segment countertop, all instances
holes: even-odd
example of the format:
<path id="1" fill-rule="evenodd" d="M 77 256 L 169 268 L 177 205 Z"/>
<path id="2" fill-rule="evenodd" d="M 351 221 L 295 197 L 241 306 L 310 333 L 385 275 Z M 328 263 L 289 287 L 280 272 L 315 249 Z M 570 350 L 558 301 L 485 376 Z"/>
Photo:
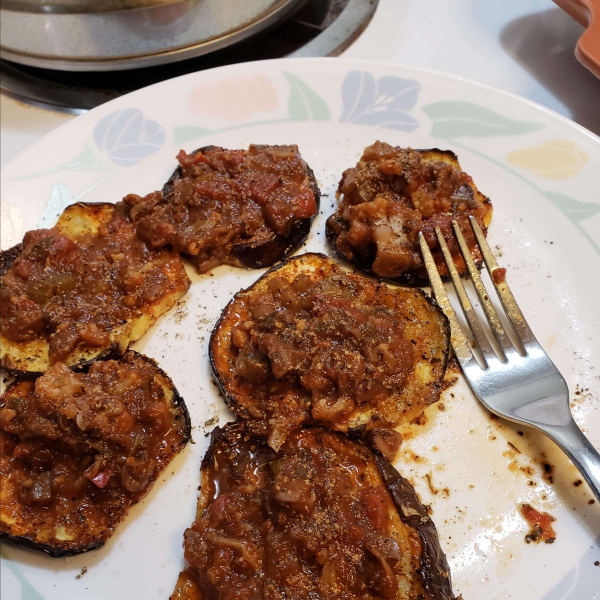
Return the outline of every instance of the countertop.
<path id="1" fill-rule="evenodd" d="M 441 71 L 490 85 L 525 97 L 570 118 L 600 136 L 600 81 L 576 60 L 573 50 L 584 28 L 549 0 L 380 0 L 376 13 L 365 31 L 342 56 L 380 60 Z M 1 162 L 5 162 L 45 134 L 69 120 L 76 117 L 24 105 L 2 95 L 0 102 L 0 132 Z"/>

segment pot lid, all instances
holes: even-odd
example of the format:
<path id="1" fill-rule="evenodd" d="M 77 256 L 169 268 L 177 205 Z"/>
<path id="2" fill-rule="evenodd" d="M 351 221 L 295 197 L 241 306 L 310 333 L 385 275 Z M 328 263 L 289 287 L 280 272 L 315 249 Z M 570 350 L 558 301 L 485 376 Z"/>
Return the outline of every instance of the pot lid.
<path id="1" fill-rule="evenodd" d="M 94 71 L 129 69 L 168 63 L 206 54 L 241 41 L 290 16 L 305 0 L 197 0 L 187 0 L 181 2 L 163 3 L 142 9 L 112 12 L 76 13 L 66 14 L 18 12 L 2 9 L 0 23 L 0 54 L 3 59 L 27 65 L 59 70 Z M 134 3 L 157 0 L 127 0 Z M 59 0 L 70 3 L 75 0 Z"/>
<path id="2" fill-rule="evenodd" d="M 5 10 L 30 13 L 63 13 L 61 14 L 108 12 L 145 8 L 177 3 L 183 2 L 186 0 L 0 0 L 0 8 Z"/>

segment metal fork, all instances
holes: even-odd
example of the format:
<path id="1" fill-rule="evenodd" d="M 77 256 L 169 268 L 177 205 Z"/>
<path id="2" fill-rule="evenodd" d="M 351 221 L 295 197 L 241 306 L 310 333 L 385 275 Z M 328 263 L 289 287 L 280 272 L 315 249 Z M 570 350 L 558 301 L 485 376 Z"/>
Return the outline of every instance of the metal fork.
<path id="1" fill-rule="evenodd" d="M 476 396 L 488 410 L 511 421 L 534 427 L 543 432 L 563 450 L 583 476 L 600 503 L 600 455 L 575 423 L 569 408 L 569 392 L 565 380 L 538 342 L 527 323 L 504 278 L 505 270 L 500 268 L 476 220 L 470 216 L 470 222 L 486 266 L 507 317 L 521 346 L 515 347 L 505 329 L 492 303 L 458 224 L 453 220 L 453 229 L 482 308 L 498 347 L 494 350 L 475 312 L 441 231 L 436 227 L 436 235 L 461 306 L 473 338 L 483 358 L 484 366 L 480 366 L 459 324 L 423 234 L 419 233 L 419 241 L 434 297 L 450 321 L 451 329 L 451 343 L 466 378 Z"/>

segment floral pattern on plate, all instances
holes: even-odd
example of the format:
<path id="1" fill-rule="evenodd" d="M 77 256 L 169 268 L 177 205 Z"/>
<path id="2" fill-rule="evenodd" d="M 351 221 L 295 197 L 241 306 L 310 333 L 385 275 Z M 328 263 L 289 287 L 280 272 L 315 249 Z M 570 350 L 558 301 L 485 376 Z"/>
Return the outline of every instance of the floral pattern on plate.
<path id="1" fill-rule="evenodd" d="M 546 179 L 561 180 L 576 176 L 589 160 L 588 155 L 581 149 L 576 141 L 568 140 L 552 140 L 533 147 L 512 151 L 506 156 L 506 160 L 513 165 L 527 170 L 538 176 Z"/>
<path id="2" fill-rule="evenodd" d="M 134 108 L 128 108 L 110 114 L 102 118 L 97 124 L 94 130 L 94 140 L 98 148 L 106 153 L 109 158 L 116 164 L 120 166 L 131 166 L 135 165 L 149 156 L 159 151 L 165 140 L 165 133 L 160 123 L 145 117 L 141 110 Z"/>
<path id="3" fill-rule="evenodd" d="M 394 76 L 383 76 L 376 79 L 370 71 L 350 71 L 344 79 L 341 90 L 344 104 L 344 110 L 340 118 L 340 122 L 344 122 L 365 125 L 376 126 L 410 132 L 415 130 L 419 125 L 418 121 L 408 113 L 416 104 L 420 85 L 418 81 Z"/>

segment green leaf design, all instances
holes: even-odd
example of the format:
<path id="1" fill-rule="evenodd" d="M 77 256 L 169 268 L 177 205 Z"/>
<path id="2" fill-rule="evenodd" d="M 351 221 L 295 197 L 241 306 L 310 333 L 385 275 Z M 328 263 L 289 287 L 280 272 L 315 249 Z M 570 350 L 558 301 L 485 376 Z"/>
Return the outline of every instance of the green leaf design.
<path id="1" fill-rule="evenodd" d="M 103 161 L 98 158 L 90 147 L 86 144 L 81 154 L 77 157 L 62 166 L 62 169 L 79 170 L 89 169 L 96 170 L 105 170 L 109 168 Z"/>
<path id="2" fill-rule="evenodd" d="M 105 170 L 111 168 L 97 157 L 88 144 L 85 144 L 81 153 L 73 159 L 63 164 L 40 171 L 33 172 L 28 174 L 15 177 L 13 180 L 26 180 L 65 170 Z"/>
<path id="3" fill-rule="evenodd" d="M 288 72 L 283 72 L 290 86 L 290 94 L 288 102 L 288 112 L 290 121 L 325 121 L 330 120 L 330 112 L 327 103 L 303 81 L 295 75 Z"/>
<path id="4" fill-rule="evenodd" d="M 66 207 L 74 203 L 76 199 L 68 188 L 64 185 L 60 183 L 55 183 L 52 189 L 50 201 L 48 203 L 39 222 L 39 228 L 50 228 L 55 224 L 58 217 Z"/>
<path id="5" fill-rule="evenodd" d="M 21 584 L 21 600 L 44 600 L 43 596 L 30 584 L 12 561 L 8 559 L 4 552 L 2 552 L 1 556 L 4 562 L 10 569 Z"/>
<path id="6" fill-rule="evenodd" d="M 431 135 L 436 138 L 451 139 L 463 136 L 478 137 L 488 137 L 500 135 L 515 135 L 528 133 L 540 129 L 544 124 L 514 120 L 503 116 L 483 106 L 473 103 L 458 101 L 444 101 L 427 105 L 421 108 L 434 123 L 432 128 Z"/>
<path id="7" fill-rule="evenodd" d="M 40 595 L 32 586 L 28 581 L 23 578 L 21 585 L 21 600 L 44 600 L 43 596 Z"/>
<path id="8" fill-rule="evenodd" d="M 206 128 L 194 126 L 175 126 L 173 132 L 174 136 L 174 144 L 178 145 L 197 138 L 208 134 L 212 132 L 212 130 Z"/>
<path id="9" fill-rule="evenodd" d="M 542 191 L 543 194 L 572 221 L 581 221 L 592 217 L 600 212 L 600 204 L 579 201 L 562 193 L 549 191 Z"/>

